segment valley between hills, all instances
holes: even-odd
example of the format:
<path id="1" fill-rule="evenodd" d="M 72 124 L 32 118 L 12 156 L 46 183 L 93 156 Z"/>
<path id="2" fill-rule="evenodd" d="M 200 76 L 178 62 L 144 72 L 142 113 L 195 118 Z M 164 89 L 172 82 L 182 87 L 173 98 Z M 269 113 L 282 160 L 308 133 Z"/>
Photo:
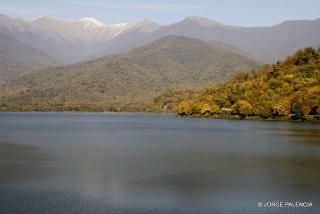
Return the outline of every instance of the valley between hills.
<path id="1" fill-rule="evenodd" d="M 320 53 L 318 48 L 320 44 L 320 19 L 312 20 L 288 21 L 269 27 L 242 27 L 225 25 L 203 17 L 188 17 L 181 22 L 168 25 L 159 25 L 149 20 L 134 23 L 107 26 L 96 20 L 87 18 L 79 20 L 62 20 L 50 17 L 43 17 L 30 22 L 1 15 L 0 20 L 0 111 L 91 111 L 175 112 L 181 116 L 240 119 L 258 119 L 305 120 L 316 121 L 320 119 Z"/>

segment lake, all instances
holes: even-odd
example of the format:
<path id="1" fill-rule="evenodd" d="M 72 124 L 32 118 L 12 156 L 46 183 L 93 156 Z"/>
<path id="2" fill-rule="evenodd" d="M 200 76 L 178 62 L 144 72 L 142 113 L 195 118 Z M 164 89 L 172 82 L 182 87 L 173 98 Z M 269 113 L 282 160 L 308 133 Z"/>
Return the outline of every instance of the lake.
<path id="1" fill-rule="evenodd" d="M 196 214 L 229 213 L 245 214 L 256 213 L 320 213 L 320 123 L 310 123 L 263 121 L 212 120 L 208 119 L 180 118 L 170 115 L 148 114 L 78 113 L 0 113 L 0 214 L 30 213 L 35 214 L 54 214 L 113 213 L 117 214 L 128 213 L 133 214 L 192 213 Z M 310 202 L 313 206 L 300 207 Z M 285 207 L 279 203 L 287 203 Z"/>

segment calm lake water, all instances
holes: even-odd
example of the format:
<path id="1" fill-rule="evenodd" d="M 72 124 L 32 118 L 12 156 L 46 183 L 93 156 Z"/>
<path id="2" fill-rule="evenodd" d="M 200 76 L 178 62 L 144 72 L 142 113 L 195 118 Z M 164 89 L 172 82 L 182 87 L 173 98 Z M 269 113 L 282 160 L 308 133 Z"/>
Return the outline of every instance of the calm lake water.
<path id="1" fill-rule="evenodd" d="M 126 114 L 50 113 L 0 113 L 0 213 L 56 214 L 133 213 L 149 213 L 153 214 L 164 213 L 235 213 L 239 214 L 262 213 L 320 213 L 320 124 L 284 122 L 256 121 L 237 121 L 178 118 L 168 115 Z M 279 208 L 259 208 L 257 202 L 308 202 L 312 202 L 312 207 L 302 208 L 285 207 Z"/>

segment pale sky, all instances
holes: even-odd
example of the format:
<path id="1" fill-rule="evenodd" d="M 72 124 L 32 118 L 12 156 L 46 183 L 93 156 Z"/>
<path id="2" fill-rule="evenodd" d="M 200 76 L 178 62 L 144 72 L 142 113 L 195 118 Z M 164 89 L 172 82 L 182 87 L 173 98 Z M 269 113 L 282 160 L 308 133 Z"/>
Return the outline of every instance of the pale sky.
<path id="1" fill-rule="evenodd" d="M 267 26 L 276 24 L 286 20 L 311 19 L 320 18 L 320 0 L 174 0 L 84 0 L 0 0 L 0 13 L 16 18 L 31 20 L 43 15 L 67 19 L 76 19 L 86 17 L 93 17 L 107 24 L 111 24 L 123 22 L 133 22 L 147 18 L 161 24 L 170 24 L 181 20 L 188 16 L 203 16 L 226 24 L 246 26 Z"/>

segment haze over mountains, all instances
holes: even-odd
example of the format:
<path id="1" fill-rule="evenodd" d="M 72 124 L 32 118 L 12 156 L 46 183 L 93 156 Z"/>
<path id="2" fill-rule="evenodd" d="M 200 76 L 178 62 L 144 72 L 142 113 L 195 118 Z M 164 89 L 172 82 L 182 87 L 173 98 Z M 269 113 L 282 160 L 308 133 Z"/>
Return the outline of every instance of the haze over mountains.
<path id="1" fill-rule="evenodd" d="M 269 27 L 243 27 L 226 25 L 206 18 L 198 17 L 188 17 L 180 22 L 169 25 L 159 25 L 149 20 L 128 24 L 124 23 L 113 25 L 107 25 L 93 18 L 84 18 L 77 20 L 64 20 L 51 17 L 40 17 L 31 22 L 0 15 L 0 82 L 1 86 L 0 105 L 23 106 L 33 110 L 35 105 L 40 106 L 42 110 L 72 109 L 86 106 L 87 110 L 93 109 L 108 110 L 112 107 L 124 109 L 135 102 L 136 106 L 169 89 L 189 88 L 198 89 L 224 81 L 236 73 L 250 71 L 267 62 L 275 62 L 284 58 L 293 53 L 298 49 L 310 46 L 316 48 L 320 46 L 320 19 L 299 21 L 289 21 Z"/>
<path id="2" fill-rule="evenodd" d="M 123 55 L 111 56 L 88 62 L 42 70 L 5 83 L 1 88 L 2 101 L 7 104 L 27 106 L 41 106 L 46 110 L 56 110 L 61 107 L 71 109 L 81 106 L 85 108 L 98 108 L 104 110 L 108 110 L 110 106 L 125 107 L 134 103 L 143 103 L 167 89 L 174 89 L 186 87 L 199 88 L 224 80 L 237 72 L 244 71 L 256 68 L 261 65 L 254 60 L 238 53 L 234 50 L 219 43 L 207 43 L 199 40 L 178 36 L 166 36 L 147 45 Z"/>
<path id="3" fill-rule="evenodd" d="M 49 66 L 56 66 L 57 62 L 38 49 L 36 49 L 18 41 L 6 35 L 0 34 L 0 83 L 12 78 L 18 77 L 19 75 L 23 74 L 37 70 L 43 69 Z"/>
<path id="4" fill-rule="evenodd" d="M 124 31 L 129 26 L 125 25 L 106 26 L 93 19 L 82 19 L 75 21 L 62 20 L 49 17 L 41 17 L 31 22 L 27 22 L 19 19 L 11 19 L 5 16 L 0 16 L 0 33 L 5 34 L 23 43 L 27 44 L 44 52 L 61 63 L 66 63 L 68 64 L 83 61 L 89 56 L 99 52 L 100 48 L 109 40 Z"/>
<path id="5" fill-rule="evenodd" d="M 313 20 L 291 21 L 284 22 L 270 27 L 245 27 L 225 25 L 206 18 L 198 17 L 188 17 L 180 22 L 169 25 L 159 25 L 149 20 L 144 20 L 140 22 L 129 24 L 106 25 L 92 18 L 86 18 L 78 20 L 64 20 L 51 17 L 41 17 L 31 22 L 24 21 L 19 19 L 12 19 L 1 14 L 0 19 L 0 33 L 3 33 L 21 42 L 41 50 L 49 56 L 60 62 L 69 64 L 113 54 L 124 53 L 134 48 L 140 47 L 167 35 L 179 35 L 199 39 L 205 41 L 217 41 L 237 48 L 250 56 L 265 62 L 273 62 L 284 58 L 294 53 L 297 49 L 309 46 L 318 47 L 320 43 L 320 19 Z"/>

